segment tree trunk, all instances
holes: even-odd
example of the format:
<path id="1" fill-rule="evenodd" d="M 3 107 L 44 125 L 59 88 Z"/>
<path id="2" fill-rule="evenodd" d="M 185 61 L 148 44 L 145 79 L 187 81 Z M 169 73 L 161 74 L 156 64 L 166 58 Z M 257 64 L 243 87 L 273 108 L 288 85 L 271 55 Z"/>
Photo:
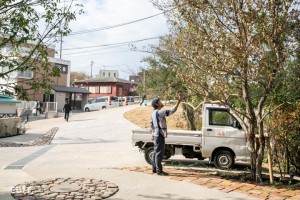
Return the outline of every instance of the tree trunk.
<path id="1" fill-rule="evenodd" d="M 187 120 L 188 124 L 188 129 L 191 130 L 196 130 L 195 118 L 194 115 L 195 117 L 194 113 L 194 109 L 190 106 L 186 104 L 182 104 L 184 115 Z"/>
<path id="2" fill-rule="evenodd" d="M 262 183 L 263 182 L 262 177 L 262 163 L 264 158 L 265 144 L 264 127 L 264 125 L 262 117 L 262 110 L 260 105 L 259 108 L 257 118 L 257 123 L 259 139 L 258 138 L 258 143 L 257 148 L 258 146 L 257 153 L 257 163 L 256 182 Z"/>
<path id="3" fill-rule="evenodd" d="M 254 129 L 253 123 L 249 122 L 247 126 L 248 127 L 247 131 L 248 141 L 248 147 L 250 151 L 250 158 L 251 172 L 251 176 L 252 180 L 255 180 L 256 174 L 256 160 L 257 156 L 256 147 L 256 141 Z"/>
<path id="4" fill-rule="evenodd" d="M 263 182 L 262 177 L 262 163 L 264 158 L 265 142 L 265 138 L 264 136 L 260 136 L 259 138 L 259 142 L 258 146 L 259 145 L 257 156 L 256 169 L 257 169 L 256 174 L 256 182 L 262 183 Z"/>

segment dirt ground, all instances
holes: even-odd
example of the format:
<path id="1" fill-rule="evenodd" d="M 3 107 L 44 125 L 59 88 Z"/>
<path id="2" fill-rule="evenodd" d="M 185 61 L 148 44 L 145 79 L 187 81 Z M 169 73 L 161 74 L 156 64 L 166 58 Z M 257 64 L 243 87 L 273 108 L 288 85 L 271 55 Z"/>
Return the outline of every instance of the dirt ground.
<path id="1" fill-rule="evenodd" d="M 142 128 L 149 128 L 150 119 L 152 114 L 153 110 L 152 106 L 142 106 L 140 107 L 132 110 L 125 113 L 124 116 L 126 119 L 139 126 Z M 187 130 L 187 123 L 184 117 L 182 109 L 180 105 L 177 111 L 177 112 L 170 116 L 166 118 L 167 120 L 167 125 L 169 130 Z M 170 104 L 170 103 L 166 105 L 165 105 L 163 109 L 171 109 L 173 108 L 175 104 Z"/>

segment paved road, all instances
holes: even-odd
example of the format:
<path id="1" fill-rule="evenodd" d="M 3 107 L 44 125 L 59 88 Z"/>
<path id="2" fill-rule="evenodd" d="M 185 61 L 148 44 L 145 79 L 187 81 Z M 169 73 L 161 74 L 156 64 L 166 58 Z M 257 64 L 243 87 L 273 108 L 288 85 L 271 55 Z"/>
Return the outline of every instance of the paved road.
<path id="1" fill-rule="evenodd" d="M 7 199 L 11 199 L 10 194 L 11 188 L 16 185 L 24 182 L 62 177 L 89 178 L 93 178 L 105 180 L 112 182 L 119 186 L 120 191 L 108 199 L 115 200 L 143 200 L 160 199 L 183 200 L 192 200 L 207 199 L 211 200 L 224 199 L 236 200 L 247 199 L 254 199 L 238 193 L 224 193 L 220 191 L 201 187 L 188 182 L 179 182 L 155 175 L 119 170 L 112 168 L 121 167 L 147 166 L 142 154 L 137 149 L 131 145 L 131 129 L 139 128 L 123 118 L 123 114 L 127 111 L 136 107 L 136 105 L 129 106 L 73 115 L 69 122 L 65 122 L 62 118 L 49 119 L 36 121 L 28 123 L 28 133 L 24 136 L 19 136 L 11 138 L 0 139 L 1 142 L 6 141 L 26 141 L 45 133 L 53 127 L 60 127 L 54 138 L 51 145 L 39 147 L 12 147 L 0 148 L 0 200 Z M 4 169 L 19 160 L 24 167 L 21 169 Z"/>

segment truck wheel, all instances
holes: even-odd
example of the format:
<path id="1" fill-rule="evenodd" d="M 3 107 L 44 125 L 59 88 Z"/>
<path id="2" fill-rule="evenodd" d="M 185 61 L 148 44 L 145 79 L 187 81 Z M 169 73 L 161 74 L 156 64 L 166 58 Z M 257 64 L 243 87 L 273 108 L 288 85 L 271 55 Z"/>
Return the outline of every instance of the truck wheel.
<path id="1" fill-rule="evenodd" d="M 145 150 L 145 159 L 148 164 L 152 165 L 152 158 L 154 150 L 154 147 L 152 146 L 148 148 Z M 170 158 L 172 156 L 170 155 L 164 155 L 163 159 L 166 160 Z"/>
<path id="2" fill-rule="evenodd" d="M 145 154 L 144 154 L 146 162 L 150 165 L 152 165 L 152 158 L 154 150 L 154 147 L 152 146 L 150 147 L 145 150 Z"/>
<path id="3" fill-rule="evenodd" d="M 215 154 L 214 159 L 214 165 L 218 168 L 223 169 L 227 169 L 231 168 L 234 164 L 234 157 L 230 151 L 222 150 L 220 151 L 219 151 Z"/>

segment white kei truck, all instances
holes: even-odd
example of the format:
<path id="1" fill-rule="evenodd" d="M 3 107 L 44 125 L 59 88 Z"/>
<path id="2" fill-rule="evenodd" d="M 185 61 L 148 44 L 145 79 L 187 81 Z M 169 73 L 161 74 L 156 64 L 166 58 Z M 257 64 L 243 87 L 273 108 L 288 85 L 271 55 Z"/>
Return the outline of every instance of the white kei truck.
<path id="1" fill-rule="evenodd" d="M 228 109 L 223 106 L 216 104 L 211 104 L 205 103 L 202 108 L 202 131 L 172 130 L 168 130 L 168 136 L 165 142 L 165 152 L 164 159 L 168 159 L 174 155 L 182 155 L 186 158 L 197 158 L 198 160 L 202 160 L 208 157 L 210 162 L 213 162 L 216 167 L 222 169 L 227 169 L 233 167 L 235 160 L 248 161 L 250 158 L 250 152 L 247 147 L 247 141 L 245 133 L 236 119 L 229 113 Z M 142 129 L 138 130 L 132 130 L 132 142 L 134 146 L 138 146 L 139 149 L 143 151 L 146 162 L 151 165 L 153 152 L 153 143 L 149 129 Z"/>

